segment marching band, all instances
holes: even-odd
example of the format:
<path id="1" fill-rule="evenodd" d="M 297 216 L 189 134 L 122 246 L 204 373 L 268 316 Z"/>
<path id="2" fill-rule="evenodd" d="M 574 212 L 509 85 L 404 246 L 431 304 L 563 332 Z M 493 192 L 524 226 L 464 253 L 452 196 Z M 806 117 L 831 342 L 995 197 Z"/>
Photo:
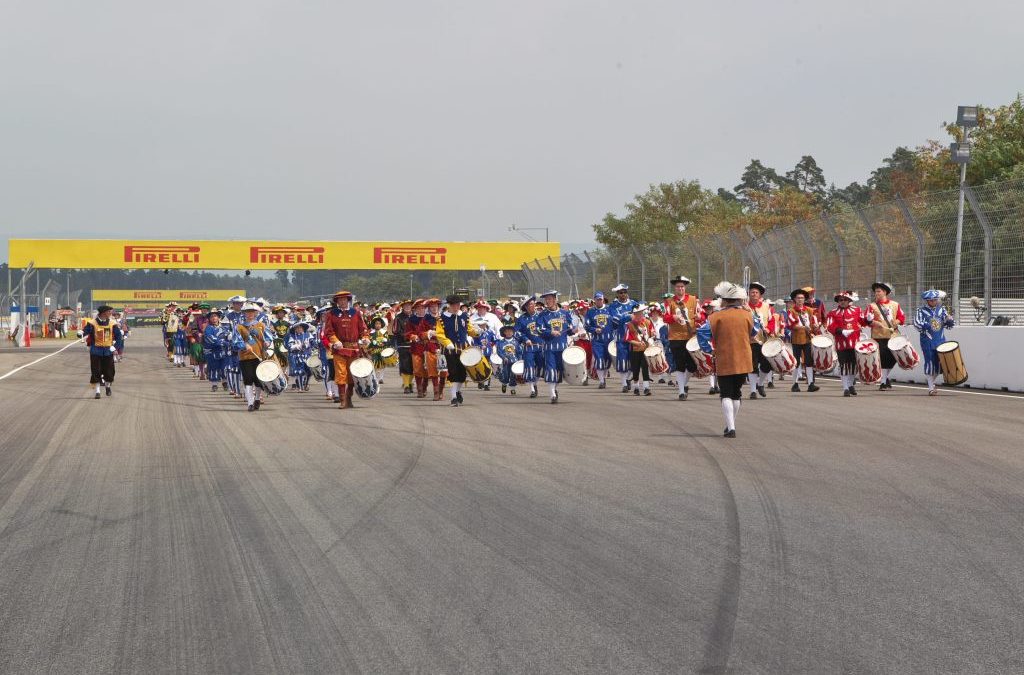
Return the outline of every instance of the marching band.
<path id="1" fill-rule="evenodd" d="M 689 279 L 680 275 L 671 280 L 673 291 L 657 303 L 646 304 L 630 298 L 628 285 L 617 284 L 611 303 L 598 291 L 592 300 L 561 302 L 553 289 L 519 303 L 464 302 L 462 297 L 406 299 L 372 306 L 355 302 L 351 292 L 337 291 L 328 306 L 270 304 L 262 298 L 232 297 L 224 310 L 198 304 L 185 309 L 168 302 L 161 319 L 168 361 L 176 367 L 192 366 L 194 377 L 245 401 L 248 411 L 257 411 L 273 396 L 288 390 L 310 392 L 311 381 L 322 383 L 325 398 L 343 409 L 353 408 L 353 397 L 370 400 L 379 392 L 387 369 L 397 366 L 404 394 L 426 399 L 429 383 L 433 401 L 442 401 L 447 390 L 451 407 L 463 406 L 468 382 L 487 392 L 495 378 L 503 395 L 516 396 L 518 387 L 529 387 L 529 398 L 538 397 L 538 381 L 546 382 L 551 405 L 559 403 L 559 383 L 605 387 L 612 367 L 621 377 L 622 392 L 650 397 L 656 380 L 677 388 L 677 400 L 687 401 L 692 380 L 708 379 L 710 395 L 718 394 L 722 402 L 726 437 L 734 437 L 744 383 L 749 387 L 749 399 L 765 398 L 776 382 L 792 376 L 791 391 L 817 392 L 816 376 L 833 373 L 841 380 L 843 397 L 857 396 L 856 383 L 877 384 L 880 391 L 890 390 L 892 368 L 912 369 L 923 357 L 929 396 L 937 395 L 936 378 L 941 372 L 947 385 L 962 382 L 967 378 L 957 343 L 946 341 L 945 331 L 955 325 L 939 290 L 927 290 L 911 325 L 920 333 L 919 352 L 901 332 L 906 319 L 887 282 L 874 282 L 872 301 L 862 309 L 856 292 L 845 290 L 834 294 L 835 307 L 828 312 L 812 287 L 797 288 L 775 304 L 766 298 L 767 288 L 754 280 L 745 287 L 726 281 L 715 286 L 715 299 L 703 301 L 688 293 Z M 93 379 L 108 386 L 114 375 L 104 360 L 116 335 L 98 318 L 86 332 L 97 353 Z"/>

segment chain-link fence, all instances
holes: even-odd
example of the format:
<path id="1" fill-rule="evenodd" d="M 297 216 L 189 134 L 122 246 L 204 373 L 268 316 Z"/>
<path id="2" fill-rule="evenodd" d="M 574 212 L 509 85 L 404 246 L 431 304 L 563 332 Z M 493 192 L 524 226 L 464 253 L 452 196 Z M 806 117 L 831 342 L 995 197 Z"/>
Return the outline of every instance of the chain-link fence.
<path id="1" fill-rule="evenodd" d="M 892 284 L 896 300 L 909 309 L 918 306 L 921 291 L 935 287 L 949 292 L 951 304 L 959 189 L 915 195 L 857 209 L 846 206 L 813 219 L 759 233 L 742 226 L 727 233 L 696 234 L 682 233 L 678 241 L 565 255 L 559 260 L 525 261 L 521 269 L 530 293 L 553 288 L 568 297 L 588 297 L 619 282 L 629 284 L 634 297 L 657 301 L 669 289 L 669 279 L 680 272 L 692 279 L 691 289 L 704 298 L 722 278 L 741 282 L 745 266 L 750 268 L 750 278 L 769 287 L 769 298 L 783 297 L 797 287 L 812 285 L 827 302 L 837 290 L 853 290 L 865 297 L 876 280 Z M 1024 181 L 1010 181 L 966 189 L 963 221 L 959 320 L 963 323 L 1010 323 L 1024 326 Z"/>

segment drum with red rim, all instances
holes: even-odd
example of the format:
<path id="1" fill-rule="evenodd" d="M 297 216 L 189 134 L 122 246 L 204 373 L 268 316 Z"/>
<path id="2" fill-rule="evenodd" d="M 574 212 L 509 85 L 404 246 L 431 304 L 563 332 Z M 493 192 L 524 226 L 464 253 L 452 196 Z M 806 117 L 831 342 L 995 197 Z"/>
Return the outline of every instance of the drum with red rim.
<path id="1" fill-rule="evenodd" d="M 775 337 L 767 339 L 762 347 L 762 355 L 768 362 L 774 372 L 778 374 L 788 374 L 792 372 L 796 365 L 796 359 L 789 347 L 780 338 Z"/>
<path id="2" fill-rule="evenodd" d="M 695 375 L 698 379 L 707 377 L 715 372 L 715 368 L 713 356 L 702 351 L 696 337 L 691 337 L 686 344 L 686 348 L 696 365 L 697 369 Z"/>
<path id="3" fill-rule="evenodd" d="M 811 338 L 813 369 L 819 373 L 827 373 L 833 370 L 837 361 L 837 354 L 835 348 L 835 342 L 833 336 L 826 334 L 816 335 Z"/>
<path id="4" fill-rule="evenodd" d="M 891 337 L 888 343 L 888 348 L 895 358 L 899 367 L 904 370 L 911 370 L 920 362 L 920 356 L 911 343 L 907 338 L 901 335 Z"/>
<path id="5" fill-rule="evenodd" d="M 878 343 L 873 340 L 865 340 L 858 342 L 855 346 L 857 371 L 858 377 L 863 383 L 872 384 L 881 381 L 882 377 L 881 368 L 881 362 Z"/>

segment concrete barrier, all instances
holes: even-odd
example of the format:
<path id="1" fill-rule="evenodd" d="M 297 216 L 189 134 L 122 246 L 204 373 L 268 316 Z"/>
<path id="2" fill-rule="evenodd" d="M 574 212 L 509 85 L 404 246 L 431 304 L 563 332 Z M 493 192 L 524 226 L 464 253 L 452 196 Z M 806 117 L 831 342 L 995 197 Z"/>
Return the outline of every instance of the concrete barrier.
<path id="1" fill-rule="evenodd" d="M 1024 392 L 1024 359 L 1021 354 L 1024 343 L 1024 326 L 959 326 L 946 331 L 946 337 L 959 343 L 969 378 L 962 386 L 973 388 Z M 912 370 L 892 369 L 891 380 L 898 382 L 925 383 L 922 361 Z M 920 349 L 919 333 L 912 327 L 906 327 L 901 330 L 912 342 L 916 349 Z M 942 382 L 941 375 L 937 381 Z"/>

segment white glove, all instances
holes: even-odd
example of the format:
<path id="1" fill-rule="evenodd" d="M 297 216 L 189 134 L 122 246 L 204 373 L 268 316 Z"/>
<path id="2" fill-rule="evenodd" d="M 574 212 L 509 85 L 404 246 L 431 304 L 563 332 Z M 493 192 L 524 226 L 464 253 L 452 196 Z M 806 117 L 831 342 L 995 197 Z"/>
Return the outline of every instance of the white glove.
<path id="1" fill-rule="evenodd" d="M 444 347 L 445 351 L 454 351 L 456 346 L 452 343 L 450 343 Z"/>
<path id="2" fill-rule="evenodd" d="M 841 331 L 841 332 L 844 337 L 848 337 L 853 334 L 853 330 L 847 329 L 845 329 Z"/>

